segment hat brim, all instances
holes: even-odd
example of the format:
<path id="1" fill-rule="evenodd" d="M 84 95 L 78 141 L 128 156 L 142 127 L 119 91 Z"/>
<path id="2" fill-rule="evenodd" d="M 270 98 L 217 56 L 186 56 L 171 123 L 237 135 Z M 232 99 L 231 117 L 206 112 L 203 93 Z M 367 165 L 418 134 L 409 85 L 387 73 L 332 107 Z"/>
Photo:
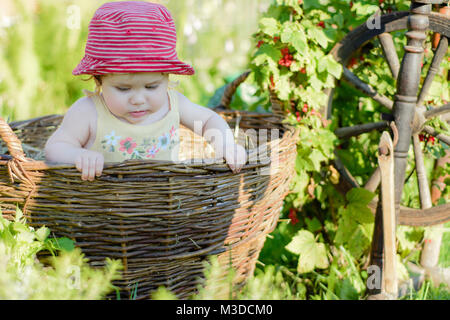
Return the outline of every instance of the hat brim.
<path id="1" fill-rule="evenodd" d="M 104 60 L 96 59 L 88 55 L 85 55 L 78 65 L 72 72 L 73 75 L 80 75 L 84 74 L 93 75 L 101 75 L 111 73 L 126 73 L 149 72 L 160 72 L 184 75 L 193 75 L 195 72 L 192 66 L 179 60 L 153 59 L 140 59 L 136 58 Z"/>

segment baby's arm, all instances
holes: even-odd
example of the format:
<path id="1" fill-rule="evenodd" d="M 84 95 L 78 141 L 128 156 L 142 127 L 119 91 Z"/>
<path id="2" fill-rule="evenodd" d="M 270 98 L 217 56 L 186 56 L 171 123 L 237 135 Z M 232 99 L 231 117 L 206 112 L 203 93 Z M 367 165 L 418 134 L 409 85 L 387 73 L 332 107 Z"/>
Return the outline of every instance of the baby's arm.
<path id="1" fill-rule="evenodd" d="M 99 176 L 103 169 L 104 160 L 103 155 L 97 152 L 89 150 L 83 148 L 89 140 L 90 134 L 90 121 L 96 118 L 95 107 L 92 106 L 87 98 L 82 98 L 73 104 L 67 112 L 60 126 L 52 135 L 48 140 L 45 147 L 45 153 L 47 161 L 54 162 L 75 164 L 77 169 L 82 172 L 82 180 L 93 180 L 95 176 Z"/>
<path id="2" fill-rule="evenodd" d="M 196 133 L 201 135 L 213 146 L 217 158 L 225 158 L 226 162 L 234 173 L 239 172 L 244 164 L 246 163 L 247 157 L 245 149 L 240 145 L 235 143 L 232 131 L 225 120 L 218 114 L 212 110 L 195 104 L 179 92 L 179 105 L 180 119 L 181 123 Z"/>

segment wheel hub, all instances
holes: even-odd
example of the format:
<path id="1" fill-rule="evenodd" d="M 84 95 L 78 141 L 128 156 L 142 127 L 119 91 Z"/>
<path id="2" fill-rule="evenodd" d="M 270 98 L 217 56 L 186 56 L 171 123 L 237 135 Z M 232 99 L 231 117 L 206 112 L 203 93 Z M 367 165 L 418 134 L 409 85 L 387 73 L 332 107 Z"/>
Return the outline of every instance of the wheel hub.
<path id="1" fill-rule="evenodd" d="M 411 127 L 412 127 L 412 133 L 415 134 L 419 134 L 423 129 L 425 123 L 427 119 L 425 117 L 425 113 L 426 109 L 425 106 L 421 105 L 421 106 L 415 108 L 415 112 L 413 120 Z"/>

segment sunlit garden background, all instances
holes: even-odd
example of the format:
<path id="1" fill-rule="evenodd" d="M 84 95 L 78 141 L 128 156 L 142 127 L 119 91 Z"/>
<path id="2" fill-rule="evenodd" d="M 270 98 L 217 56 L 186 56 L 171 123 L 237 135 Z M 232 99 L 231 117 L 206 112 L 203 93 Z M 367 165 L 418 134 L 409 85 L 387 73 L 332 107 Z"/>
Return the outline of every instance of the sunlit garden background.
<path id="1" fill-rule="evenodd" d="M 96 8 L 106 1 L 79 0 L 75 1 L 55 0 L 6 0 L 1 3 L 3 11 L 0 22 L 1 51 L 0 62 L 0 90 L 1 96 L 0 105 L 1 115 L 12 120 L 25 119 L 55 113 L 62 113 L 82 95 L 82 89 L 93 89 L 93 82 L 84 82 L 78 77 L 73 76 L 71 72 L 84 55 L 84 46 L 87 36 L 88 24 Z M 195 66 L 196 74 L 192 77 L 184 79 L 180 77 L 180 87 L 189 98 L 199 104 L 206 105 L 216 89 L 245 69 L 254 44 L 250 36 L 256 29 L 258 17 L 268 6 L 270 0 L 249 0 L 245 1 L 229 0 L 189 0 L 183 1 L 168 0 L 159 2 L 167 6 L 175 18 L 178 39 L 177 52 L 181 59 Z"/>
<path id="2" fill-rule="evenodd" d="M 390 1 L 310 0 L 159 0 L 171 11 L 176 23 L 178 40 L 177 51 L 180 59 L 194 66 L 196 74 L 190 77 L 175 76 L 171 79 L 180 81 L 180 90 L 195 103 L 210 107 L 218 103 L 216 91 L 246 70 L 255 71 L 250 80 L 243 84 L 232 107 L 267 112 L 267 88 L 274 89 L 281 99 L 295 101 L 295 107 L 288 114 L 289 121 L 302 128 L 296 164 L 297 176 L 293 179 L 292 191 L 286 199 L 278 226 L 268 238 L 260 256 L 254 276 L 234 298 L 267 299 L 361 299 L 366 297 L 367 266 L 374 222 L 367 205 L 375 195 L 358 188 L 346 197 L 335 191 L 336 169 L 330 164 L 334 148 L 340 144 L 333 133 L 334 125 L 321 118 L 325 96 L 321 90 L 333 87 L 333 80 L 340 78 L 342 69 L 329 55 L 331 48 L 348 32 L 378 10 L 407 10 L 409 1 Z M 83 94 L 82 89 L 94 90 L 94 81 L 72 75 L 72 71 L 83 56 L 89 21 L 97 8 L 107 0 L 0 0 L 0 116 L 8 121 L 23 120 L 50 114 L 62 114 Z M 0 219 L 0 299 L 96 299 L 104 297 L 112 280 L 116 279 L 120 266 L 111 261 L 104 271 L 90 270 L 68 240 L 51 240 L 49 230 L 30 230 L 19 214 L 15 224 Z M 418 263 L 426 229 L 401 226 L 398 230 L 398 245 L 399 277 L 407 282 L 410 263 Z M 336 91 L 336 105 L 349 114 L 348 124 L 377 119 L 376 105 L 347 85 Z M 393 94 L 387 67 L 380 62 L 381 52 L 367 52 L 359 57 L 352 70 L 384 94 Z M 376 162 L 375 152 L 368 160 L 361 150 L 369 145 L 376 149 L 378 136 L 366 135 L 362 141 L 352 141 L 352 154 L 343 150 L 339 151 L 347 166 L 358 172 L 356 179 L 363 180 Z M 403 299 L 449 299 L 448 289 L 426 282 L 419 291 L 408 290 Z M 196 299 L 230 298 L 229 286 L 226 278 L 218 287 L 208 282 L 200 290 Z M 53 273 L 35 263 L 34 254 L 43 250 L 72 252 L 53 263 Z M 83 271 L 83 290 L 53 291 L 52 286 L 62 287 L 74 266 Z M 445 74 L 436 79 L 432 99 L 439 105 L 449 100 L 449 89 Z M 402 204 L 418 207 L 417 181 L 412 178 L 404 188 L 409 191 Z M 449 232 L 444 235 L 439 266 L 450 267 Z M 296 53 L 282 63 L 291 69 L 281 68 L 280 44 L 289 43 Z M 432 170 L 435 159 L 446 153 L 442 145 L 428 149 L 428 167 Z M 205 272 L 209 279 L 219 274 L 216 261 L 211 261 L 212 267 Z M 297 26 L 289 25 L 284 10 L 288 10 L 293 17 L 303 22 Z M 154 297 L 162 299 L 174 298 L 170 293 L 162 289 Z M 450 192 L 447 184 L 439 201 L 445 203 Z M 370 72 L 369 66 L 377 66 L 382 76 L 378 77 Z M 357 111 L 361 103 L 369 106 L 365 113 Z M 44 273 L 51 281 L 44 282 L 39 275 Z M 27 265 L 27 282 L 21 282 Z M 283 9 L 269 6 L 273 3 L 284 5 Z M 286 24 L 272 24 L 273 17 Z M 300 74 L 293 83 L 292 73 Z M 292 30 L 303 36 L 296 38 Z M 301 258 L 308 257 L 309 265 Z"/>

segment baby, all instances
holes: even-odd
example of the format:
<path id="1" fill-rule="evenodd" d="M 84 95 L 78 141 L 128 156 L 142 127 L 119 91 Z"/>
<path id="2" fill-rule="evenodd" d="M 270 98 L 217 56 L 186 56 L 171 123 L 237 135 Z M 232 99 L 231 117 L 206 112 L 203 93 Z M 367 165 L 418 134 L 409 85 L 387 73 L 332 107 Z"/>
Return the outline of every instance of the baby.
<path id="1" fill-rule="evenodd" d="M 46 159 L 52 162 L 74 163 L 81 174 L 81 179 L 90 181 L 101 175 L 105 162 L 119 162 L 129 159 L 178 160 L 179 137 L 178 132 L 180 123 L 197 133 L 200 126 L 202 136 L 213 146 L 217 158 L 223 157 L 232 171 L 238 173 L 246 162 L 246 150 L 235 142 L 232 132 L 227 123 L 218 114 L 211 110 L 193 103 L 181 93 L 170 88 L 169 74 L 193 75 L 194 71 L 191 66 L 178 60 L 176 49 L 176 36 L 175 25 L 170 13 L 164 6 L 154 3 L 131 1 L 105 3 L 95 13 L 90 23 L 84 58 L 74 70 L 73 75 L 92 75 L 97 85 L 96 93 L 86 92 L 86 96 L 75 102 L 68 110 L 60 126 L 48 140 L 45 147 Z"/>

